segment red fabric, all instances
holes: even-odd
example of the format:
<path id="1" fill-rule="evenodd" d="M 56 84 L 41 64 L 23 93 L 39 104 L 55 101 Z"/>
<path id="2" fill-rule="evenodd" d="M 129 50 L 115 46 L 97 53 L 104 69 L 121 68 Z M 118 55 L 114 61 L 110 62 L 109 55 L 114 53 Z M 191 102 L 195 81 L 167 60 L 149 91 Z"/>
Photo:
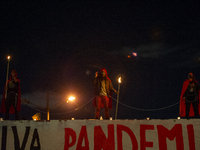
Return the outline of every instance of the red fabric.
<path id="1" fill-rule="evenodd" d="M 112 92 L 110 92 L 109 102 L 108 105 L 109 109 L 112 109 Z M 105 71 L 107 79 L 109 79 L 111 83 L 112 83 L 109 77 L 108 76 L 107 72 L 105 68 L 102 68 L 100 71 L 100 75 L 102 71 Z M 93 103 L 92 105 L 95 107 L 97 106 L 96 103 L 96 99 L 94 96 Z M 102 108 L 104 108 L 104 104 L 102 102 L 100 106 Z"/>
<path id="2" fill-rule="evenodd" d="M 109 98 L 106 96 L 95 96 L 96 98 L 95 102 L 96 100 L 95 118 L 97 118 L 95 119 L 99 118 L 100 107 L 102 106 L 102 103 L 105 109 L 105 118 L 108 119 L 109 119 L 109 107 L 108 106 L 109 102 Z"/>
<path id="3" fill-rule="evenodd" d="M 183 96 L 188 86 L 189 82 L 188 78 L 186 81 L 184 81 L 182 88 L 180 99 L 180 110 L 179 114 L 180 112 L 180 117 L 182 117 L 186 116 L 186 108 L 185 101 L 183 101 Z M 194 116 L 194 112 L 193 107 L 191 104 L 190 109 L 189 116 L 192 117 L 190 116 Z M 199 95 L 198 99 L 200 102 L 200 92 L 199 90 Z M 199 105 L 199 116 L 200 114 L 200 103 Z"/>
<path id="4" fill-rule="evenodd" d="M 20 81 L 18 78 L 17 80 L 19 83 L 18 92 L 17 107 L 17 111 L 20 111 L 21 109 L 21 92 L 20 85 Z M 0 113 L 5 113 L 6 109 L 5 104 L 5 88 L 4 88 L 2 100 L 0 111 Z M 11 105 L 9 112 L 9 113 L 14 114 L 15 113 L 13 105 Z M 11 80 L 11 76 L 10 78 L 7 83 Z M 15 71 L 15 73 L 17 79 L 17 74 Z M 6 88 L 6 85 L 5 86 Z"/>

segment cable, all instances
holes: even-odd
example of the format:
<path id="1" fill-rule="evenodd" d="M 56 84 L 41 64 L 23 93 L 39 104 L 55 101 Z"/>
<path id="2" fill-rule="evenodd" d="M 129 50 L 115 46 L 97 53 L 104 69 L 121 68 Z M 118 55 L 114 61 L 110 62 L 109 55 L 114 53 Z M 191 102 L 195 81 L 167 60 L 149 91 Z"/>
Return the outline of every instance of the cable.
<path id="1" fill-rule="evenodd" d="M 155 109 L 143 109 L 130 106 L 123 103 L 119 101 L 120 104 L 126 107 L 137 110 L 144 111 L 156 111 L 166 109 L 174 106 L 180 103 L 181 102 L 178 102 L 174 104 L 164 107 Z M 20 98 L 23 102 L 25 102 L 25 104 L 34 109 L 38 111 L 44 113 L 48 113 L 45 111 L 44 110 L 44 108 L 42 108 L 41 107 L 37 105 L 30 102 L 29 103 L 23 100 Z M 79 107 L 74 109 L 74 110 L 62 112 L 63 113 L 50 113 L 53 114 L 59 114 L 57 115 L 71 113 L 80 109 L 85 106 L 89 103 L 94 99 L 94 97 L 91 99 L 83 105 Z M 113 100 L 117 101 L 115 98 L 111 97 Z M 40 107 L 40 109 L 38 109 L 39 107 Z M 42 109 L 43 109 L 43 110 L 39 110 Z"/>
<path id="2" fill-rule="evenodd" d="M 142 111 L 155 111 L 169 108 L 174 106 L 180 103 L 181 102 L 178 102 L 169 106 L 163 107 L 164 108 L 150 109 L 143 109 L 130 106 L 125 104 L 121 102 L 118 102 L 121 104 L 129 108 Z M 112 97 L 113 100 L 118 101 L 116 99 Z"/>
<path id="3" fill-rule="evenodd" d="M 70 111 L 66 111 L 61 113 L 50 113 L 53 114 L 65 114 L 73 112 L 78 110 L 86 105 L 91 102 L 94 98 L 94 97 L 91 99 L 83 105 L 75 109 Z M 30 102 L 30 104 L 25 101 L 24 101 L 26 105 L 27 105 L 32 108 L 38 111 L 44 113 L 48 113 L 45 111 L 39 110 L 37 107 L 37 105 L 34 104 Z M 33 106 L 30 105 L 35 105 L 36 106 L 36 108 Z"/>
<path id="4" fill-rule="evenodd" d="M 60 113 L 50 113 L 53 114 L 63 114 L 70 113 L 76 111 L 85 106 L 89 103 L 95 98 L 93 96 L 93 98 L 88 101 L 88 102 L 81 106 L 73 110 Z"/>
<path id="5" fill-rule="evenodd" d="M 36 107 L 29 105 L 31 104 L 25 103 L 27 105 L 35 110 L 37 110 L 39 112 L 43 113 L 47 113 L 47 112 L 37 109 L 39 108 L 34 108 Z"/>

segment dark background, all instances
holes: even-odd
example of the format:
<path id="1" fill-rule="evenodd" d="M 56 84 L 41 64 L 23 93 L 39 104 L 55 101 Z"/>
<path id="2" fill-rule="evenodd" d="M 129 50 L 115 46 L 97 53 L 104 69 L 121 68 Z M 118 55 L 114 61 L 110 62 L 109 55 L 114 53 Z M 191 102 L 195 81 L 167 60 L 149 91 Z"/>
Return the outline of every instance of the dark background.
<path id="1" fill-rule="evenodd" d="M 182 85 L 189 72 L 193 72 L 197 80 L 200 80 L 200 53 L 199 49 L 200 9 L 198 3 L 190 1 L 172 2 L 155 1 L 147 2 L 140 1 L 136 2 L 124 1 L 108 2 L 98 1 L 88 2 L 75 1 L 66 2 L 62 1 L 56 2 L 51 1 L 37 2 L 23 2 L 7 1 L 1 2 L 0 17 L 0 91 L 3 95 L 3 91 L 6 79 L 7 62 L 6 55 L 11 55 L 10 65 L 9 70 L 15 69 L 21 82 L 22 99 L 31 101 L 28 105 L 23 103 L 22 106 L 21 116 L 25 119 L 31 119 L 31 116 L 38 112 L 42 114 L 42 119 L 46 119 L 46 107 L 47 93 L 49 93 L 50 107 L 55 107 L 50 110 L 50 119 L 92 119 L 94 116 L 94 108 L 92 105 L 92 101 L 94 94 L 92 83 L 95 73 L 103 67 L 107 69 L 108 74 L 116 90 L 118 86 L 117 79 L 122 75 L 122 82 L 120 86 L 120 91 L 118 113 L 118 119 L 144 119 L 147 117 L 154 119 L 162 119 L 177 118 L 179 115 L 179 101 Z M 69 95 L 74 95 L 76 98 L 74 102 L 64 103 Z M 116 101 L 113 99 L 113 108 L 110 112 L 110 116 L 114 118 L 116 105 Z M 133 51 L 137 53 L 137 57 L 132 55 Z M 113 98 L 117 99 L 117 95 L 113 95 Z M 55 108 L 56 104 L 61 104 Z M 102 110 L 101 115 L 104 116 Z M 1 113 L 0 117 L 4 117 Z"/>

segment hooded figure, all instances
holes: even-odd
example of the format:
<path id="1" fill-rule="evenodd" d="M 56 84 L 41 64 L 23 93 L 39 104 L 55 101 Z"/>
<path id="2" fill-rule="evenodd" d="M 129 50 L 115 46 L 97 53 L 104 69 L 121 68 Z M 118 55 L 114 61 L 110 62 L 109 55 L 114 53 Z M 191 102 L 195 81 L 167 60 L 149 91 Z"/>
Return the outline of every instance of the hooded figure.
<path id="1" fill-rule="evenodd" d="M 99 116 L 100 108 L 104 108 L 105 110 L 105 119 L 109 119 L 109 109 L 112 109 L 112 91 L 115 91 L 113 92 L 118 93 L 113 87 L 112 83 L 108 76 L 107 72 L 105 68 L 103 68 L 100 70 L 100 74 L 98 76 L 98 72 L 96 72 L 95 77 L 94 81 L 93 79 L 93 83 L 95 90 L 95 97 L 93 101 L 93 105 L 95 108 L 95 119 L 99 119 Z"/>
<path id="2" fill-rule="evenodd" d="M 183 84 L 180 99 L 180 117 L 185 117 L 185 115 L 187 119 L 192 116 L 198 117 L 200 113 L 200 103 L 199 105 L 200 97 L 200 87 L 198 83 L 195 79 L 192 73 L 189 73 L 188 75 L 188 79 L 185 80 Z"/>
<path id="3" fill-rule="evenodd" d="M 8 120 L 9 118 L 9 113 L 14 114 L 15 112 L 15 119 L 18 120 L 19 120 L 19 112 L 21 109 L 21 94 L 20 85 L 20 81 L 21 80 L 17 79 L 17 72 L 14 70 L 12 70 L 11 73 L 10 78 L 6 83 L 3 93 L 2 101 L 0 111 L 0 113 L 5 113 L 5 120 Z"/>

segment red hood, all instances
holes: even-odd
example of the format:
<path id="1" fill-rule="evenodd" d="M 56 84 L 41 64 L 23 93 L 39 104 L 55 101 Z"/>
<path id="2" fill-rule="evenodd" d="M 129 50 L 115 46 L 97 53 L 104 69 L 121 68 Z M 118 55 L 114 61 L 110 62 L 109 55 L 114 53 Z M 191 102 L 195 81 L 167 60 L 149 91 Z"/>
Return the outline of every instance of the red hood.
<path id="1" fill-rule="evenodd" d="M 103 70 L 106 74 L 106 77 L 108 77 L 108 76 L 107 72 L 105 68 L 102 68 L 100 71 L 100 75 Z"/>

